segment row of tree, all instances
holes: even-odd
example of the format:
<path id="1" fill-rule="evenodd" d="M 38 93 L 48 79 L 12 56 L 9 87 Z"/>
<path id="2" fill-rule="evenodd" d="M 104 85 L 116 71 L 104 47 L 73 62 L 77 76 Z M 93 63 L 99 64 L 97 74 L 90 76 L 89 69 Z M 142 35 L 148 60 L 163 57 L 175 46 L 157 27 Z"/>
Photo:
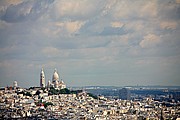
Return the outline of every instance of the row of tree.
<path id="1" fill-rule="evenodd" d="M 82 92 L 82 90 L 70 90 L 66 88 L 62 89 L 59 90 L 54 88 L 55 87 L 51 87 L 48 91 L 48 94 L 51 95 L 66 94 L 77 94 Z M 32 97 L 33 96 L 30 92 L 22 91 L 21 92 L 17 92 L 17 94 L 23 94 L 23 95 Z M 94 98 L 95 99 L 99 98 L 97 96 L 90 93 L 87 93 L 89 96 Z M 39 95 L 41 93 L 40 90 L 37 90 L 35 94 L 35 95 Z M 45 87 L 44 89 L 42 89 L 44 92 Z"/>
<path id="2" fill-rule="evenodd" d="M 64 94 L 77 94 L 81 92 L 83 91 L 81 90 L 72 90 L 72 91 L 66 88 L 62 89 L 59 90 L 52 87 L 51 87 L 49 91 L 48 90 L 49 95 L 53 95 Z"/>

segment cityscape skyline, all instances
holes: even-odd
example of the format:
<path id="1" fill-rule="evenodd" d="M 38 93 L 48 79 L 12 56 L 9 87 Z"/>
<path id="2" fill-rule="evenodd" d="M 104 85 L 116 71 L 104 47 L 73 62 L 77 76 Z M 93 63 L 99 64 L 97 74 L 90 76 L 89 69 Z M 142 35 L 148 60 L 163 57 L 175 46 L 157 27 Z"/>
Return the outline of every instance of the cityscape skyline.
<path id="1" fill-rule="evenodd" d="M 21 0 L 0 0 L 0 55 L 0 87 L 14 84 L 13 81 L 17 81 L 18 85 L 22 87 L 39 86 L 39 75 L 43 66 L 46 82 L 52 79 L 54 68 L 57 68 L 58 73 L 65 82 L 67 86 L 113 86 L 150 85 L 173 86 L 180 86 L 180 39 L 179 35 L 180 31 L 180 0 L 151 0 L 147 1 L 141 0 L 137 1 L 125 0 L 83 0 L 85 1 L 77 0 L 38 0 L 27 1 Z"/>

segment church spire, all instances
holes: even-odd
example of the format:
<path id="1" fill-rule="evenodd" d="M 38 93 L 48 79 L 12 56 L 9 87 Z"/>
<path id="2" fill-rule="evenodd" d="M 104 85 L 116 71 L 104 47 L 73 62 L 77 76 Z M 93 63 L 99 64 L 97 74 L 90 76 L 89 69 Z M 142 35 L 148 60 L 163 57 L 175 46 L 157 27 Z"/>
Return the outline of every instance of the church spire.
<path id="1" fill-rule="evenodd" d="M 40 87 L 45 87 L 45 75 L 43 69 L 43 67 L 42 67 L 40 75 Z"/>

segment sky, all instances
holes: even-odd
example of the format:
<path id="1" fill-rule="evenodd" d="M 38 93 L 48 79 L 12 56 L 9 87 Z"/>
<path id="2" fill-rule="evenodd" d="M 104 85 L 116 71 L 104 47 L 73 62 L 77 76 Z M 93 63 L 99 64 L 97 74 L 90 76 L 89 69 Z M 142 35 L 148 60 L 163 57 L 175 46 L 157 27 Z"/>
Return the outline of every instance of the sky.
<path id="1" fill-rule="evenodd" d="M 180 86 L 180 4 L 180 0 L 0 0 L 0 87 L 13 85 L 15 79 L 21 87 L 39 86 L 40 74 L 42 66 L 45 73 L 46 81 L 51 80 L 55 67 L 61 79 L 69 86 L 119 86 L 142 85 Z"/>

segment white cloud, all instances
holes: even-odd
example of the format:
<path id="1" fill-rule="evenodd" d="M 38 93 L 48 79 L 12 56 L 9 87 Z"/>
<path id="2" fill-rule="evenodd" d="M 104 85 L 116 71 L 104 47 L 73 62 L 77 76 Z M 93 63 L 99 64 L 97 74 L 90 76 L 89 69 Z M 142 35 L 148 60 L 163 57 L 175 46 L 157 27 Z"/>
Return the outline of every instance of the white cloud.
<path id="1" fill-rule="evenodd" d="M 176 29 L 178 24 L 177 22 L 173 21 L 163 21 L 160 23 L 160 27 L 163 29 Z"/>
<path id="2" fill-rule="evenodd" d="M 113 15 L 115 19 L 120 19 L 135 18 L 133 17 L 137 18 L 142 17 L 144 18 L 149 17 L 155 17 L 157 14 L 157 2 L 156 0 L 146 1 L 129 1 L 125 0 L 127 1 L 117 1 L 114 5 L 112 9 L 112 15 Z"/>
<path id="3" fill-rule="evenodd" d="M 63 0 L 59 1 L 60 0 L 56 1 L 55 0 L 54 7 L 55 5 L 54 13 L 55 11 L 55 16 L 57 19 L 61 19 L 61 17 L 72 18 L 76 19 L 77 18 L 87 19 L 87 18 L 91 17 L 97 13 L 102 6 L 100 5 L 101 1 L 91 0 L 92 1 L 86 0 L 75 0 L 77 1 L 72 0 L 66 1 L 68 0 Z"/>
<path id="4" fill-rule="evenodd" d="M 135 21 L 125 23 L 125 28 L 129 30 L 134 30 L 135 32 L 140 31 L 142 33 L 143 32 L 142 29 L 146 29 L 147 31 L 148 27 L 147 29 L 146 26 L 144 22 L 140 20 L 133 20 Z M 150 23 L 149 22 L 149 24 L 150 24 Z"/>
<path id="5" fill-rule="evenodd" d="M 143 48 L 146 48 L 153 47 L 160 43 L 160 37 L 154 34 L 149 34 L 145 36 L 144 37 L 144 38 L 140 43 L 139 45 Z"/>
<path id="6" fill-rule="evenodd" d="M 133 6 L 132 7 L 130 3 L 129 5 L 127 1 L 116 1 L 116 5 L 115 3 L 114 6 L 112 8 L 112 14 L 114 18 L 126 18 L 131 14 L 130 11 L 133 11 L 136 12 L 132 9 L 134 9 Z"/>
<path id="7" fill-rule="evenodd" d="M 112 22 L 111 25 L 113 27 L 122 27 L 124 24 L 121 22 L 115 21 L 117 22 Z"/>
<path id="8" fill-rule="evenodd" d="M 68 34 L 77 33 L 79 30 L 84 24 L 84 22 L 82 21 L 65 21 L 63 22 L 55 22 L 54 24 L 56 28 L 54 31 L 54 33 L 55 35 L 60 34 L 61 34 L 61 33 L 66 31 Z M 49 29 L 48 31 L 50 32 Z"/>
<path id="9" fill-rule="evenodd" d="M 152 17 L 156 17 L 157 15 L 157 11 L 158 13 L 157 8 L 157 0 L 152 0 L 150 1 L 146 1 L 142 6 L 138 6 L 140 7 L 140 12 L 139 13 L 141 17 L 148 17 L 148 16 Z"/>
<path id="10" fill-rule="evenodd" d="M 66 22 L 64 25 L 65 27 L 69 33 L 73 33 L 78 31 L 84 23 L 85 22 L 75 21 L 73 22 Z"/>

